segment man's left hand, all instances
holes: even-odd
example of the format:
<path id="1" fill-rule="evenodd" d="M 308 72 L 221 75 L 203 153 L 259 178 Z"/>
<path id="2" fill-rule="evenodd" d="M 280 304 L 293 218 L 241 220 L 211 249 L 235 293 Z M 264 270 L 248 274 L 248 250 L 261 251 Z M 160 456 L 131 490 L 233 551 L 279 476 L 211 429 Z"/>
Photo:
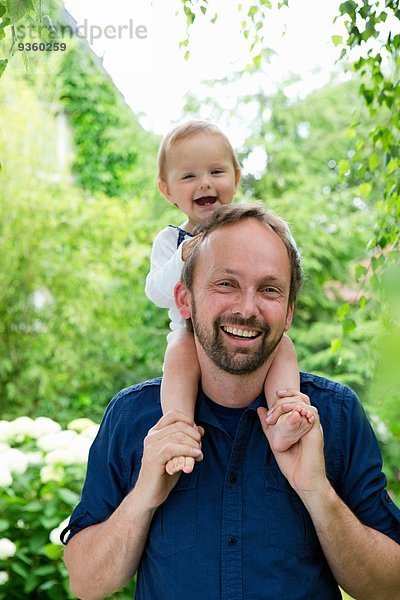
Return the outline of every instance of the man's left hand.
<path id="1" fill-rule="evenodd" d="M 264 433 L 270 442 L 271 429 L 277 421 L 280 415 L 292 411 L 296 406 L 300 408 L 305 406 L 314 413 L 315 417 L 312 428 L 296 443 L 284 451 L 272 450 L 278 465 L 281 471 L 292 487 L 300 496 L 320 491 L 327 483 L 323 446 L 323 433 L 319 418 L 317 409 L 298 397 L 304 395 L 297 392 L 295 397 L 298 402 L 293 402 L 293 398 L 274 407 L 272 414 L 268 416 L 266 408 L 261 407 L 257 410 Z"/>

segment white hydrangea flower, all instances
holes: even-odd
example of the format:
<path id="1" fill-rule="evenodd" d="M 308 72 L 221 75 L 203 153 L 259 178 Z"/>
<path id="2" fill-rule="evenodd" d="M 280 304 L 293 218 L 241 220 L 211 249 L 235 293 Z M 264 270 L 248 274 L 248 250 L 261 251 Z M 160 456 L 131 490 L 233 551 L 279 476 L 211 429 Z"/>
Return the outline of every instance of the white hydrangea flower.
<path id="1" fill-rule="evenodd" d="M 81 436 L 83 436 L 88 439 L 92 441 L 94 440 L 99 430 L 99 425 L 95 424 L 85 429 L 81 432 Z"/>
<path id="2" fill-rule="evenodd" d="M 62 482 L 64 477 L 64 470 L 63 466 L 59 465 L 46 465 L 40 470 L 40 475 L 42 483 L 47 483 L 51 481 Z"/>
<path id="3" fill-rule="evenodd" d="M 34 420 L 33 426 L 32 435 L 35 439 L 41 438 L 46 435 L 55 433 L 60 432 L 62 428 L 61 428 L 60 424 L 53 420 L 47 417 L 39 417 Z"/>
<path id="4" fill-rule="evenodd" d="M 44 436 L 37 441 L 37 446 L 42 450 L 46 452 L 61 448 L 71 448 L 76 441 L 78 434 L 74 431 L 68 431 L 64 430 L 56 433 L 49 434 Z"/>
<path id="5" fill-rule="evenodd" d="M 22 441 L 26 437 L 33 437 L 32 434 L 34 430 L 34 421 L 32 418 L 25 416 L 21 416 L 10 422 L 12 434 L 12 438 L 18 441 Z"/>
<path id="6" fill-rule="evenodd" d="M 10 487 L 12 485 L 13 481 L 12 474 L 11 476 L 10 470 L 1 464 L 0 465 L 0 488 Z"/>
<path id="7" fill-rule="evenodd" d="M 63 448 L 59 448 L 51 451 L 45 456 L 44 460 L 47 465 L 55 465 L 59 464 L 64 465 L 70 465 L 76 463 L 75 456 L 75 444 L 73 448 L 69 449 Z"/>
<path id="8" fill-rule="evenodd" d="M 379 439 L 383 442 L 387 442 L 390 440 L 391 434 L 391 433 L 386 424 L 376 415 L 371 415 L 370 419 L 371 419 L 373 425 L 376 433 L 377 433 Z"/>
<path id="9" fill-rule="evenodd" d="M 70 518 L 69 517 L 64 520 L 55 528 L 50 532 L 49 537 L 50 540 L 52 544 L 58 545 L 62 545 L 62 543 L 60 539 L 60 535 L 62 531 L 66 528 L 69 523 Z"/>
<path id="10" fill-rule="evenodd" d="M 23 474 L 27 470 L 28 466 L 28 459 L 22 451 L 12 448 L 10 448 L 0 453 L 0 458 L 2 465 L 6 468 L 12 473 Z"/>
<path id="11" fill-rule="evenodd" d="M 16 546 L 12 541 L 7 538 L 4 538 L 0 539 L 0 559 L 4 560 L 9 558 L 15 555 L 16 550 Z"/>
<path id="12" fill-rule="evenodd" d="M 9 578 L 9 576 L 7 572 L 5 571 L 0 571 L 0 586 L 5 584 L 8 582 Z"/>
<path id="13" fill-rule="evenodd" d="M 74 462 L 77 464 L 85 464 L 87 463 L 89 451 L 92 444 L 92 440 L 82 435 L 81 434 L 76 441 L 73 448 L 74 456 Z"/>
<path id="14" fill-rule="evenodd" d="M 87 418 L 79 418 L 70 422 L 67 427 L 68 430 L 74 430 L 80 433 L 89 428 L 96 425 L 91 419 Z"/>
<path id="15" fill-rule="evenodd" d="M 30 451 L 25 453 L 25 455 L 30 465 L 39 465 L 43 463 L 43 455 L 41 451 Z"/>
<path id="16" fill-rule="evenodd" d="M 1 420 L 0 421 L 0 441 L 5 442 L 9 441 L 13 434 L 13 432 L 11 424 L 9 421 Z"/>

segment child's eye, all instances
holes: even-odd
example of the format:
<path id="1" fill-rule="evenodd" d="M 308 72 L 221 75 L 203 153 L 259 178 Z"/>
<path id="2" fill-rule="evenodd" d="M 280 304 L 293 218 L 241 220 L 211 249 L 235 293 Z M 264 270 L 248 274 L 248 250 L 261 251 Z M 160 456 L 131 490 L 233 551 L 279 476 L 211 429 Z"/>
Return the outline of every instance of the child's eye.
<path id="1" fill-rule="evenodd" d="M 222 169 L 215 169 L 211 171 L 211 174 L 214 175 L 224 174 L 226 172 Z"/>
<path id="2" fill-rule="evenodd" d="M 193 178 L 195 176 L 192 174 L 187 174 L 183 176 L 182 179 L 183 180 L 185 180 Z"/>

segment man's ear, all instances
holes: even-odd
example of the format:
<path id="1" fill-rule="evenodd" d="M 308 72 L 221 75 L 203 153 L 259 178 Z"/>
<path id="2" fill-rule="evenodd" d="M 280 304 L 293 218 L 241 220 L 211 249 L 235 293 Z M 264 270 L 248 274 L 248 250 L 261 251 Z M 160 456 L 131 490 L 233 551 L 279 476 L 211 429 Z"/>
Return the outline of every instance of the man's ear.
<path id="1" fill-rule="evenodd" d="M 172 203 L 172 199 L 167 182 L 164 181 L 160 179 L 158 179 L 158 189 L 167 200 Z"/>
<path id="2" fill-rule="evenodd" d="M 292 322 L 294 311 L 294 304 L 292 303 L 288 305 L 288 307 L 285 324 L 285 331 L 287 331 L 290 329 Z"/>
<path id="3" fill-rule="evenodd" d="M 191 306 L 191 298 L 190 293 L 185 286 L 180 280 L 176 285 L 174 289 L 174 295 L 175 303 L 179 313 L 184 319 L 188 319 L 192 317 Z"/>

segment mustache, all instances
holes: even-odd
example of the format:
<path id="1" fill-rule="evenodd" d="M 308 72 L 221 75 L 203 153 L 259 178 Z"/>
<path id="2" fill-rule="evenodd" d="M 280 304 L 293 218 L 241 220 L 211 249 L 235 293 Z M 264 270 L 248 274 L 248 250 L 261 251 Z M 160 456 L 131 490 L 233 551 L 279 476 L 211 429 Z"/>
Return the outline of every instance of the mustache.
<path id="1" fill-rule="evenodd" d="M 260 323 L 255 317 L 251 317 L 247 319 L 239 316 L 232 316 L 226 317 L 218 317 L 214 322 L 215 326 L 219 328 L 223 324 L 226 326 L 242 326 L 247 327 L 258 330 L 264 333 L 269 335 L 270 331 L 270 327 L 264 323 Z"/>

